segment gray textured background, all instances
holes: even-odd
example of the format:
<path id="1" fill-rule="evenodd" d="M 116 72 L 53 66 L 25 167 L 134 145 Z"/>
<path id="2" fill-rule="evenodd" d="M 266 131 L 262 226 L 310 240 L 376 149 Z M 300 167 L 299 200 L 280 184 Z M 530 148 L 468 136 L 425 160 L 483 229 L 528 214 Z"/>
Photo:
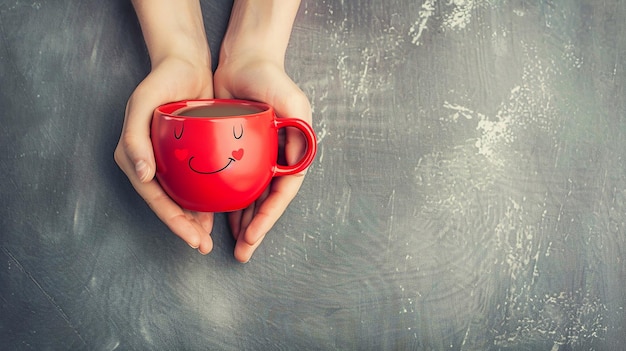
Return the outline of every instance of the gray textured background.
<path id="1" fill-rule="evenodd" d="M 0 341 L 3 349 L 83 349 L 88 350 L 167 349 L 240 349 L 589 350 L 619 350 L 626 344 L 626 91 L 626 2 L 619 0 L 593 1 L 403 0 L 303 0 L 287 56 L 287 70 L 311 100 L 320 150 L 300 193 L 249 263 L 243 266 L 232 259 L 233 244 L 223 214 L 216 217 L 214 252 L 205 258 L 172 235 L 141 200 L 113 161 L 113 151 L 120 133 L 126 99 L 150 67 L 135 13 L 128 1 L 1 1 L 0 6 Z M 229 1 L 203 1 L 207 36 L 216 55 L 231 10 Z"/>

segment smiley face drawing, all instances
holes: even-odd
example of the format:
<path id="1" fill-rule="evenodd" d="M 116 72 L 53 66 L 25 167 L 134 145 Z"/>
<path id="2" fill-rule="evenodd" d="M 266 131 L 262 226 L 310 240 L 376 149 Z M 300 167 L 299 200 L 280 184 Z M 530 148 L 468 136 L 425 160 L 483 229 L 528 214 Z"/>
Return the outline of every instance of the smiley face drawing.
<path id="1" fill-rule="evenodd" d="M 188 159 L 188 165 L 191 170 L 199 174 L 206 174 L 204 175 L 214 174 L 225 170 L 234 162 L 241 161 L 244 154 L 244 148 L 240 148 L 232 151 L 231 155 L 227 159 L 227 163 L 219 169 L 211 170 L 201 169 L 203 160 L 198 161 L 195 156 L 190 156 Z M 243 125 L 240 125 L 237 132 L 236 126 L 232 126 L 232 133 L 235 140 L 239 140 L 243 138 L 244 128 L 243 130 Z M 187 159 L 188 151 L 184 149 L 175 149 L 175 155 L 178 159 L 182 160 Z M 184 121 L 178 132 L 178 128 L 174 128 L 174 138 L 178 140 L 182 139 L 184 131 Z"/>
<path id="2" fill-rule="evenodd" d="M 168 116 L 153 120 L 151 135 L 157 168 L 156 178 L 168 195 L 182 207 L 193 210 L 212 212 L 224 212 L 244 208 L 257 198 L 269 183 L 274 173 L 273 166 L 277 157 L 277 152 L 276 131 L 270 120 L 246 116 L 242 117 L 204 118 Z"/>

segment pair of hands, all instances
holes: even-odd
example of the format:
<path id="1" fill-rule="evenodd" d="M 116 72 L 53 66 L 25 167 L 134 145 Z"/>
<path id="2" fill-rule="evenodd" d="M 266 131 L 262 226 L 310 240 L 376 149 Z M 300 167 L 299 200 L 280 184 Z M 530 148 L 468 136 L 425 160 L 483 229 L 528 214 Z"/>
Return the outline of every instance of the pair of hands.
<path id="1" fill-rule="evenodd" d="M 220 62 L 214 75 L 206 62 L 198 64 L 182 55 L 171 55 L 157 61 L 147 77 L 141 82 L 128 100 L 123 130 L 115 152 L 115 160 L 127 176 L 135 189 L 162 221 L 178 236 L 202 254 L 208 254 L 214 246 L 211 237 L 214 214 L 186 210 L 177 205 L 164 191 L 155 178 L 156 167 L 150 137 L 150 125 L 154 109 L 165 103 L 187 99 L 214 98 L 234 98 L 260 101 L 272 105 L 279 117 L 297 117 L 312 123 L 310 103 L 304 94 L 285 72 L 281 62 L 277 62 L 252 54 L 244 54 Z M 298 192 L 304 178 L 304 174 L 275 178 L 261 196 L 247 208 L 228 214 L 231 231 L 236 242 L 234 256 L 239 262 L 247 262 L 272 227 Z M 299 133 L 288 129 L 285 141 L 285 156 L 288 164 L 296 164 L 306 147 L 306 143 Z"/>

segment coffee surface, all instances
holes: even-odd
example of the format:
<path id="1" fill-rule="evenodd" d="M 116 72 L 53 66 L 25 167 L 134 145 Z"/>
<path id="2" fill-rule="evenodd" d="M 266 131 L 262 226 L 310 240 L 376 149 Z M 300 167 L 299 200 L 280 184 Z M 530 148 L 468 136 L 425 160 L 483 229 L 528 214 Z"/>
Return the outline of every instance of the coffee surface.
<path id="1" fill-rule="evenodd" d="M 175 115 L 191 117 L 220 117 L 237 116 L 254 114 L 264 111 L 261 109 L 253 106 L 243 105 L 210 105 L 187 107 L 175 112 Z"/>

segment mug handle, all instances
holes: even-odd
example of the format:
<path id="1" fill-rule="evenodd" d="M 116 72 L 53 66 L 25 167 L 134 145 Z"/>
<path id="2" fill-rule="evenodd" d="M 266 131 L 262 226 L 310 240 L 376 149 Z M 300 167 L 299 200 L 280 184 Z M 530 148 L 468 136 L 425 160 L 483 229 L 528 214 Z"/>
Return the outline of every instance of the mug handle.
<path id="1" fill-rule="evenodd" d="M 306 139 L 307 147 L 306 151 L 302 158 L 295 164 L 290 166 L 276 165 L 274 176 L 280 176 L 296 174 L 306 169 L 312 162 L 316 154 L 317 148 L 316 134 L 310 125 L 303 120 L 295 118 L 275 118 L 275 124 L 277 129 L 289 127 L 294 127 L 300 130 Z"/>

